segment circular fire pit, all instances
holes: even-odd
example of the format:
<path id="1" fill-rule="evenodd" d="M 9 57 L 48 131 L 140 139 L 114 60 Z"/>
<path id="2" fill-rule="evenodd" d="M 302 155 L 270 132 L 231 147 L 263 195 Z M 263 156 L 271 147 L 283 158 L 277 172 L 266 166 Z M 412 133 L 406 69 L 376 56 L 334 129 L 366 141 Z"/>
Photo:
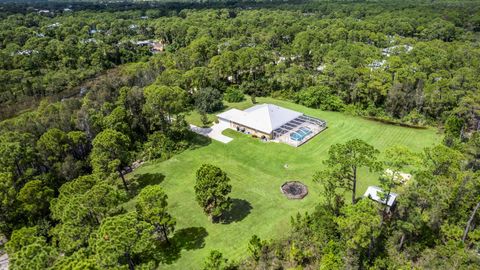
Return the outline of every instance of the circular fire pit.
<path id="1" fill-rule="evenodd" d="M 307 186 L 302 183 L 298 181 L 288 181 L 290 182 L 285 182 L 281 187 L 282 192 L 287 198 L 292 199 L 303 199 L 308 193 L 308 191 Z"/>

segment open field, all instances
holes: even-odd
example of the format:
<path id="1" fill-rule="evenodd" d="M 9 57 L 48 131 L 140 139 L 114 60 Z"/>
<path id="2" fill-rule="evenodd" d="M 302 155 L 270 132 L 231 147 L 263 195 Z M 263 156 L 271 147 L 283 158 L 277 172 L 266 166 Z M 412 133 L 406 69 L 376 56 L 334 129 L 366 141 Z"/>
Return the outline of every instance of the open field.
<path id="1" fill-rule="evenodd" d="M 313 173 L 322 168 L 322 162 L 326 157 L 330 145 L 356 138 L 364 140 L 381 151 L 394 144 L 404 145 L 418 152 L 424 147 L 439 143 L 441 138 L 434 129 L 413 129 L 384 124 L 338 113 L 315 110 L 291 103 L 267 98 L 257 98 L 258 103 L 272 103 L 302 112 L 327 121 L 329 128 L 299 148 L 283 144 L 265 143 L 228 129 L 224 134 L 235 139 L 227 145 L 214 141 L 203 147 L 187 151 L 163 162 L 147 164 L 135 171 L 135 175 L 141 179 L 151 179 L 163 186 L 169 197 L 170 211 L 177 220 L 177 232 L 174 237 L 186 243 L 183 249 L 171 263 L 164 265 L 162 269 L 200 269 L 204 259 L 210 250 L 217 249 L 230 259 L 240 259 L 246 255 L 248 241 L 253 233 L 264 239 L 279 238 L 284 236 L 289 230 L 290 217 L 298 212 L 311 211 L 319 200 L 319 186 L 311 181 Z M 194 192 L 195 173 L 202 163 L 211 163 L 225 170 L 231 179 L 233 190 L 231 196 L 234 200 L 234 207 L 228 224 L 212 224 L 195 201 Z M 291 201 L 285 198 L 280 191 L 280 187 L 286 180 L 300 180 L 309 187 L 309 195 L 300 201 Z M 366 172 L 361 172 L 357 196 L 361 196 L 368 185 L 377 183 L 376 176 Z M 250 100 L 237 104 L 227 104 L 242 109 L 251 106 Z M 190 120 L 196 117 L 191 115 Z"/>

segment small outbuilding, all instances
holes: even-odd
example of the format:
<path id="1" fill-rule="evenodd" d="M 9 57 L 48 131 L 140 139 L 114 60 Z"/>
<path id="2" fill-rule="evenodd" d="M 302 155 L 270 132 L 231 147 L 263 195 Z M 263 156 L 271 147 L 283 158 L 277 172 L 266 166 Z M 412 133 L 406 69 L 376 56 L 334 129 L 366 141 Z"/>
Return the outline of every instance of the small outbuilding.
<path id="1" fill-rule="evenodd" d="M 381 188 L 374 186 L 369 186 L 364 194 L 364 198 L 369 198 L 379 203 L 386 205 L 391 208 L 395 205 L 397 196 L 399 196 L 395 193 L 391 192 L 390 193 L 387 199 L 386 197 L 387 195 Z"/>

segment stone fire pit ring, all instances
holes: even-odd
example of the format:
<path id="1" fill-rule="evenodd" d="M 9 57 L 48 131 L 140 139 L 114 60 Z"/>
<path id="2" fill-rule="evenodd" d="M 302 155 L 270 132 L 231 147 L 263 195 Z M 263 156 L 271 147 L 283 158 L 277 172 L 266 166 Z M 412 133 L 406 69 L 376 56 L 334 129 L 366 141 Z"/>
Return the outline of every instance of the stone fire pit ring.
<path id="1" fill-rule="evenodd" d="M 283 194 L 289 199 L 303 199 L 307 194 L 308 196 L 308 190 L 307 186 L 302 183 L 298 181 L 288 181 L 283 184 L 280 189 Z"/>

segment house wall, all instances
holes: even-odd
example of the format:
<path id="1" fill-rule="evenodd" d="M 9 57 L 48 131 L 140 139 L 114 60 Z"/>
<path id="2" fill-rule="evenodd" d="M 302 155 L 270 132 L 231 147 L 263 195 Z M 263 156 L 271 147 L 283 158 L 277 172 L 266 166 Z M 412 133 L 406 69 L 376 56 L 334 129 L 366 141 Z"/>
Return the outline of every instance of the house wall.
<path id="1" fill-rule="evenodd" d="M 254 135 L 260 138 L 263 136 L 264 136 L 269 139 L 272 139 L 272 134 L 265 133 L 251 128 L 234 122 L 229 121 L 225 119 L 219 118 L 219 121 L 225 123 L 227 123 L 231 129 L 236 130 L 237 130 L 237 127 L 241 129 L 245 129 L 245 132 L 248 132 L 250 135 Z"/>
<path id="2" fill-rule="evenodd" d="M 270 134 L 259 131 L 246 126 L 245 126 L 235 123 L 232 122 L 231 125 L 232 129 L 237 130 L 237 127 L 242 128 L 244 128 L 246 132 L 250 133 L 250 135 L 254 135 L 260 138 L 263 136 L 264 136 L 269 139 L 272 139 L 272 135 Z"/>
<path id="3" fill-rule="evenodd" d="M 229 121 L 229 120 L 221 118 L 218 118 L 219 123 L 220 122 L 227 123 L 231 129 L 236 130 L 237 130 L 237 127 L 242 129 L 242 128 L 246 130 L 244 131 L 250 133 L 250 135 L 254 135 L 260 138 L 263 136 L 264 136 L 269 139 L 272 139 L 272 134 L 270 134 L 263 132 L 254 129 L 237 123 Z"/>

